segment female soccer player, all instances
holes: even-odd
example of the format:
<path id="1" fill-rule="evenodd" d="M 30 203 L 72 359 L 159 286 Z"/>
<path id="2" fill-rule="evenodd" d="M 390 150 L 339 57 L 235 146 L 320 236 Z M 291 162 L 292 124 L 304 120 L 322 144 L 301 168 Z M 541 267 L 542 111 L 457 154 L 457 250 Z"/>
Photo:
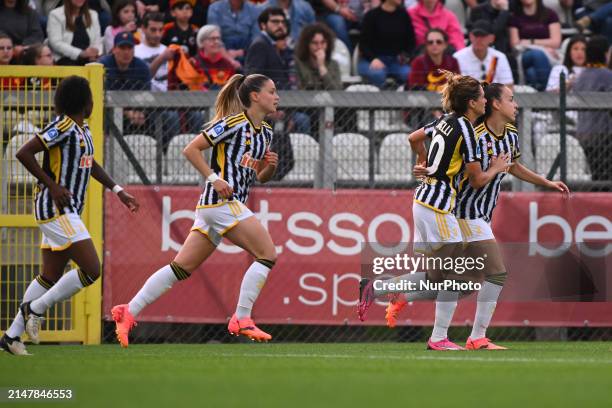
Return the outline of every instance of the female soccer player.
<path id="1" fill-rule="evenodd" d="M 477 307 L 472 331 L 466 343 L 466 348 L 470 350 L 484 349 L 495 350 L 506 348 L 494 344 L 485 335 L 494 312 L 497 301 L 507 276 L 500 249 L 493 234 L 490 224 L 499 195 L 501 184 L 506 172 L 500 172 L 484 187 L 476 188 L 465 182 L 465 178 L 459 177 L 458 196 L 455 212 L 464 240 L 468 244 L 466 251 L 469 256 L 476 258 L 487 254 L 488 259 L 484 282 L 477 299 Z M 509 170 L 511 174 L 527 182 L 569 194 L 569 188 L 561 181 L 550 181 L 528 169 L 519 162 L 520 152 L 518 137 L 518 131 L 514 125 L 518 109 L 511 89 L 498 82 L 485 86 L 485 95 L 487 102 L 484 115 L 475 129 L 480 151 L 482 152 L 481 165 L 483 171 L 487 171 L 494 157 L 504 154 L 509 155 L 509 160 L 515 164 Z"/>
<path id="2" fill-rule="evenodd" d="M 243 335 L 257 341 L 268 341 L 272 336 L 259 329 L 251 318 L 251 310 L 268 275 L 276 260 L 276 252 L 272 239 L 267 231 L 245 205 L 250 188 L 256 179 L 260 182 L 266 182 L 273 176 L 278 162 L 277 154 L 269 150 L 272 140 L 272 128 L 263 120 L 265 116 L 276 111 L 279 101 L 274 82 L 265 76 L 256 74 L 246 77 L 236 73 L 220 91 L 215 103 L 216 115 L 212 122 L 204 126 L 203 131 L 187 145 L 183 152 L 185 156 L 207 181 L 197 206 L 196 219 L 190 233 L 173 261 L 153 274 L 129 303 L 113 307 L 112 316 L 116 323 L 116 335 L 122 347 L 127 347 L 129 343 L 129 332 L 135 324 L 135 317 L 143 308 L 157 299 L 177 281 L 185 279 L 212 254 L 224 235 L 232 242 L 248 251 L 255 259 L 246 272 L 241 285 L 237 308 L 228 325 L 229 334 Z M 200 152 L 213 147 L 211 163 L 207 164 Z"/>
<path id="3" fill-rule="evenodd" d="M 442 91 L 442 104 L 444 111 L 450 113 L 414 132 L 409 137 L 409 141 L 417 156 L 417 163 L 426 163 L 426 176 L 415 191 L 413 207 L 414 229 L 414 250 L 438 258 L 457 257 L 462 252 L 462 237 L 458 223 L 453 213 L 456 199 L 455 183 L 460 172 L 465 169 L 470 184 L 477 188 L 484 186 L 500 172 L 504 171 L 508 166 L 508 155 L 503 155 L 493 159 L 490 169 L 485 172 L 481 171 L 479 160 L 480 156 L 472 124 L 485 113 L 486 100 L 481 84 L 472 77 L 445 72 L 448 80 Z M 417 291 L 413 293 L 416 297 L 427 298 L 436 297 L 436 310 L 434 327 L 432 335 L 428 342 L 428 349 L 437 350 L 459 350 L 463 348 L 448 340 L 447 334 L 457 303 L 459 292 L 443 290 L 438 292 L 421 294 Z M 462 278 L 454 274 L 448 274 L 443 271 L 429 270 L 401 276 L 396 279 L 418 283 L 427 279 L 436 281 L 445 278 Z M 373 282 L 369 282 L 361 291 L 359 313 L 361 318 L 375 298 L 389 292 L 373 290 Z M 387 318 L 392 320 L 394 325 L 397 304 L 392 302 L 387 309 Z M 424 143 L 426 137 L 431 137 L 432 140 L 428 155 Z"/>
<path id="4" fill-rule="evenodd" d="M 85 120 L 90 116 L 93 108 L 93 100 L 88 81 L 80 76 L 70 76 L 63 79 L 57 87 L 54 98 L 56 112 L 59 116 L 18 150 L 16 157 L 37 180 L 39 189 L 35 198 L 35 218 L 42 232 L 42 273 L 33 280 L 26 290 L 20 310 L 9 329 L 0 340 L 0 346 L 9 353 L 22 355 L 28 354 L 20 338 L 24 329 L 34 344 L 39 342 L 39 331 L 42 317 L 50 307 L 56 303 L 69 298 L 83 288 L 92 284 L 100 275 L 100 262 L 88 231 L 80 218 L 90 177 L 91 175 L 102 184 L 116 193 L 123 204 L 133 212 L 139 210 L 137 201 L 114 182 L 94 159 L 94 146 L 89 128 Z M 69 260 L 73 260 L 79 267 L 63 274 L 64 269 Z M 44 151 L 43 167 L 36 161 L 35 154 Z"/>

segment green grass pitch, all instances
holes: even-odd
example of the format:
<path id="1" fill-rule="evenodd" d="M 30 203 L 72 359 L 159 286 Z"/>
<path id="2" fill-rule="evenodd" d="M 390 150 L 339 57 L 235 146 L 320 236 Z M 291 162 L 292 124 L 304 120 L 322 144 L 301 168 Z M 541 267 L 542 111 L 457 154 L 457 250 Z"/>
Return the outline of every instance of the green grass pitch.
<path id="1" fill-rule="evenodd" d="M 117 345 L 87 346 L 30 346 L 31 357 L 16 357 L 0 352 L 0 387 L 45 388 L 72 388 L 75 393 L 75 401 L 49 404 L 71 407 L 169 407 L 173 408 L 192 407 L 418 407 L 594 407 L 609 406 L 612 395 L 612 343 L 591 342 L 577 343 L 516 343 L 502 343 L 512 348 L 508 351 L 452 352 L 427 352 L 421 343 L 303 344 L 184 344 L 133 345 L 123 350 Z M 40 403 L 18 403 L 15 407 L 46 406 Z M 0 408 L 11 404 L 0 403 Z"/>

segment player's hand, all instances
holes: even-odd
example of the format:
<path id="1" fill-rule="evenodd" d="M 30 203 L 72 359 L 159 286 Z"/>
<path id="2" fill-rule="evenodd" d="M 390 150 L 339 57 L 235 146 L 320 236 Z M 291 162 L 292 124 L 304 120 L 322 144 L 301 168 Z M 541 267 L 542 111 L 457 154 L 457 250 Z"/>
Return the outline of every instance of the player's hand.
<path id="1" fill-rule="evenodd" d="M 231 198 L 233 195 L 233 190 L 231 186 L 224 180 L 222 179 L 218 179 L 213 183 L 213 187 L 218 194 L 223 198 Z"/>
<path id="2" fill-rule="evenodd" d="M 511 154 L 507 153 L 500 154 L 502 155 L 492 157 L 490 167 L 495 169 L 497 172 L 508 171 L 508 169 L 514 165 L 514 163 L 510 162 L 510 155 Z"/>
<path id="3" fill-rule="evenodd" d="M 71 205 L 72 193 L 66 188 L 57 184 L 49 188 L 52 200 L 56 205 L 60 209 Z"/>
<path id="4" fill-rule="evenodd" d="M 126 32 L 134 32 L 136 31 L 138 27 L 135 21 L 131 21 L 126 24 L 125 24 L 124 28 Z"/>
<path id="5" fill-rule="evenodd" d="M 416 164 L 413 168 L 413 174 L 416 178 L 420 180 L 428 176 L 428 169 L 422 164 Z"/>
<path id="6" fill-rule="evenodd" d="M 135 198 L 124 190 L 123 190 L 118 193 L 118 196 L 121 201 L 132 213 L 136 213 L 139 209 L 139 204 Z"/>
<path id="7" fill-rule="evenodd" d="M 550 181 L 548 185 L 551 189 L 557 190 L 562 193 L 569 195 L 570 191 L 568 187 L 561 181 Z"/>
<path id="8" fill-rule="evenodd" d="M 277 168 L 278 164 L 278 154 L 269 150 L 267 150 L 264 157 L 264 161 L 266 165 L 267 166 L 271 166 L 275 168 Z"/>

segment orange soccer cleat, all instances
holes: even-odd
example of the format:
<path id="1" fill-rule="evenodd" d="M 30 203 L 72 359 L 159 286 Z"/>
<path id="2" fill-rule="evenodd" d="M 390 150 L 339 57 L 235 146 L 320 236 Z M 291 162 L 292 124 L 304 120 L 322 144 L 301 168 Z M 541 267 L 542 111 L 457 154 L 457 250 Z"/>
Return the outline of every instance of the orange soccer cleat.
<path id="1" fill-rule="evenodd" d="M 118 340 L 122 348 L 127 348 L 129 344 L 129 333 L 133 327 L 137 325 L 134 316 L 129 312 L 129 308 L 127 304 L 114 306 L 111 310 L 112 317 L 116 324 L 116 328 L 115 332 Z"/>
<path id="2" fill-rule="evenodd" d="M 491 342 L 489 338 L 484 337 L 479 339 L 474 340 L 470 338 L 467 339 L 466 344 L 466 349 L 469 350 L 507 350 L 507 347 L 499 346 Z"/>
<path id="3" fill-rule="evenodd" d="M 238 319 L 235 313 L 229 322 L 228 327 L 229 333 L 236 336 L 243 335 L 249 338 L 254 341 L 262 342 L 266 342 L 272 339 L 272 336 L 258 328 L 250 317 L 248 318 Z"/>
<path id="4" fill-rule="evenodd" d="M 388 328 L 394 328 L 397 323 L 397 317 L 400 311 L 406 306 L 407 302 L 401 295 L 397 296 L 393 296 L 389 301 L 386 311 L 385 317 L 387 324 Z"/>

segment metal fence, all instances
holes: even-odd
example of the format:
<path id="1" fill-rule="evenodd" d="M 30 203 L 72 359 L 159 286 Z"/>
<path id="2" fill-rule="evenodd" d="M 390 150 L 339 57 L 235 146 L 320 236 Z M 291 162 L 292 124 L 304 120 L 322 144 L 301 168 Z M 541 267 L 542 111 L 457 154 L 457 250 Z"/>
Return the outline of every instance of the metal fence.
<path id="1" fill-rule="evenodd" d="M 284 119 L 273 124 L 276 139 L 285 141 L 275 147 L 281 154 L 281 178 L 265 185 L 270 188 L 301 187 L 339 191 L 346 188 L 405 190 L 417 185 L 411 174 L 413 156 L 406 140 L 408 134 L 428 121 L 440 108 L 439 94 L 427 92 L 381 91 L 365 85 L 358 85 L 343 91 L 302 91 L 280 92 Z M 182 156 L 181 151 L 196 133 L 200 123 L 210 120 L 216 92 L 166 92 L 109 91 L 106 96 L 106 167 L 116 180 L 126 184 L 181 185 L 201 185 L 201 178 Z M 528 93 L 517 87 L 515 91 L 520 110 L 518 122 L 521 138 L 522 161 L 540 174 L 564 178 L 573 190 L 592 191 L 610 191 L 612 177 L 594 177 L 589 157 L 576 137 L 577 122 L 583 113 L 612 114 L 612 94 L 568 95 L 564 106 L 558 93 Z M 402 326 L 393 331 L 383 327 L 347 325 L 298 325 L 290 324 L 261 326 L 272 331 L 278 341 L 334 342 L 351 341 L 422 341 L 429 335 L 429 327 Z M 224 324 L 160 323 L 141 323 L 133 333 L 134 342 L 228 342 L 243 341 L 228 336 Z M 488 334 L 500 340 L 527 340 L 550 339 L 577 340 L 609 340 L 612 336 L 611 328 L 537 328 L 525 323 L 524 327 L 492 327 Z M 514 191 L 534 191 L 532 186 L 510 176 L 503 189 Z M 105 321 L 103 332 L 103 341 L 114 342 L 113 323 Z M 138 240 L 148 238 L 143 236 L 122 252 L 113 252 L 111 256 L 126 257 L 138 249 Z M 452 327 L 451 337 L 467 337 L 469 329 L 467 321 L 465 327 Z M 136 132 L 130 122 L 134 114 L 125 112 L 140 112 L 144 121 Z M 377 202 L 363 203 L 356 200 L 353 204 L 375 209 Z M 561 124 L 560 117 L 566 117 L 565 132 Z M 604 168 L 610 173 L 612 165 L 606 164 Z M 562 133 L 567 147 L 562 149 Z M 145 212 L 160 210 L 141 208 Z M 167 134 L 173 126 L 175 134 Z"/>

